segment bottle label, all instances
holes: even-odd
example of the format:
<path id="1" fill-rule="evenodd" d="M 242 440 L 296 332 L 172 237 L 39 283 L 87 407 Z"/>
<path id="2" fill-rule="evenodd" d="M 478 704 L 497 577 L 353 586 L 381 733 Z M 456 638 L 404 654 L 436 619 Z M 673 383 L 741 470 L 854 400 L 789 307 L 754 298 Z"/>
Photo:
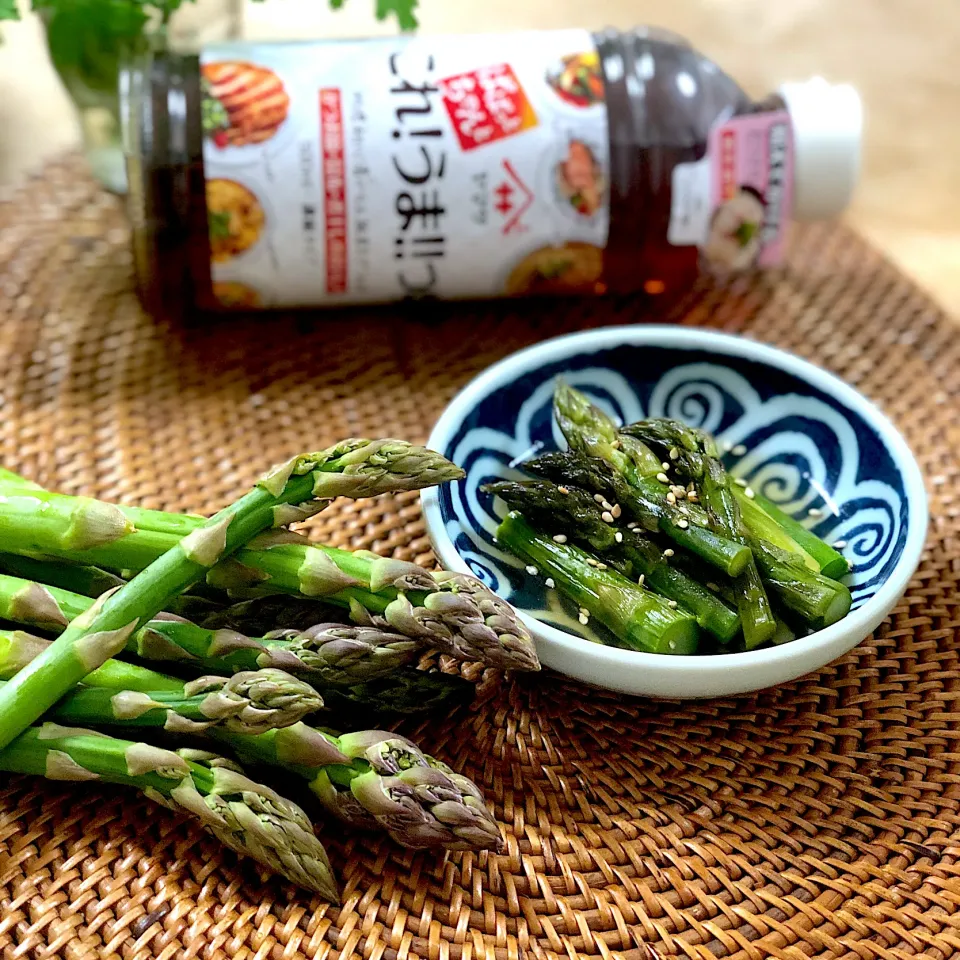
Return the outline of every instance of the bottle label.
<path id="1" fill-rule="evenodd" d="M 791 122 L 786 110 L 738 116 L 716 125 L 710 133 L 707 152 L 701 160 L 675 166 L 672 177 L 671 215 L 667 240 L 674 245 L 695 245 L 700 247 L 709 265 L 715 268 L 733 270 L 777 264 L 783 259 L 786 229 L 791 219 L 793 182 L 793 147 Z"/>
<path id="2" fill-rule="evenodd" d="M 394 300 L 409 297 L 482 297 L 521 293 L 602 291 L 602 255 L 609 224 L 609 147 L 602 78 L 595 44 L 587 31 L 569 30 L 496 35 L 291 44 L 222 44 L 205 49 L 201 57 L 205 172 L 214 292 L 224 305 L 251 307 Z"/>

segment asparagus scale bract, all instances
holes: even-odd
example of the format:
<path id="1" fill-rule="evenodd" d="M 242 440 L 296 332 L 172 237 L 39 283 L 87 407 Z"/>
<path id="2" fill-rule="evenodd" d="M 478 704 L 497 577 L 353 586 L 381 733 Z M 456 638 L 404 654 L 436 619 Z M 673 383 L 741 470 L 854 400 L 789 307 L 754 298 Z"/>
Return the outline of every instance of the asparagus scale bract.
<path id="1" fill-rule="evenodd" d="M 0 751 L 0 769 L 8 772 L 38 775 L 53 780 L 73 782 L 106 782 L 133 786 L 158 803 L 196 820 L 224 845 L 330 901 L 338 902 L 339 896 L 328 857 L 304 811 L 269 788 L 246 777 L 237 765 L 210 752 L 184 749 L 173 752 L 148 744 L 112 738 L 96 731 L 68 727 L 48 722 L 24 731 Z"/>
<path id="2" fill-rule="evenodd" d="M 437 454 L 397 442 L 350 440 L 315 454 L 300 455 L 266 474 L 250 492 L 197 527 L 158 556 L 135 578 L 115 591 L 101 596 L 87 612 L 70 622 L 58 639 L 0 690 L 0 747 L 5 746 L 89 673 L 124 648 L 130 637 L 174 598 L 207 574 L 210 568 L 272 525 L 286 523 L 292 510 L 302 517 L 317 511 L 326 499 L 342 495 L 368 496 L 398 487 L 405 490 L 459 476 L 461 472 Z M 133 526 L 118 508 L 92 500 L 42 502 L 43 492 L 21 491 L 26 495 L 4 497 L 0 509 L 0 534 L 6 547 L 16 544 L 15 552 L 40 553 L 60 547 L 75 551 L 122 541 L 133 533 Z"/>
<path id="3" fill-rule="evenodd" d="M 511 607 L 476 579 L 463 574 L 443 571 L 431 573 L 411 563 L 309 543 L 293 534 L 270 534 L 206 572 L 206 580 L 235 594 L 282 593 L 318 598 L 348 609 L 357 626 L 377 628 L 435 648 L 460 660 L 477 661 L 503 669 L 536 670 L 540 668 L 532 638 Z M 106 510 L 117 511 L 130 526 L 124 536 L 78 548 L 74 542 L 55 537 L 46 537 L 42 546 L 29 543 L 29 511 L 37 514 L 53 505 L 60 513 L 70 513 L 78 499 L 43 491 L 28 505 L 21 497 L 24 526 L 22 537 L 10 536 L 3 545 L 8 552 L 38 553 L 78 563 L 98 565 L 114 571 L 141 570 L 201 526 L 202 518 L 101 504 Z M 0 533 L 4 532 L 6 505 L 0 500 Z M 289 522 L 304 518 L 277 513 L 276 522 Z"/>

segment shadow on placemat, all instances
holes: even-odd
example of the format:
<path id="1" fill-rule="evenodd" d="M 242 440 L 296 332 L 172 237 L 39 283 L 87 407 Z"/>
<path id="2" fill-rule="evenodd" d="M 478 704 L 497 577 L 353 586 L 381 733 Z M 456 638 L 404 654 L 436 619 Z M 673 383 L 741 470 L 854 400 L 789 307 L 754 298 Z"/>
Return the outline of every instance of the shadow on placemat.
<path id="1" fill-rule="evenodd" d="M 347 893 L 343 907 L 332 909 L 242 863 L 194 828 L 128 792 L 60 787 L 15 777 L 0 787 L 0 949 L 3 955 L 136 958 L 341 957 L 643 958 L 666 957 L 946 959 L 960 952 L 955 920 L 960 886 L 960 758 L 954 745 L 960 677 L 956 633 L 960 623 L 960 409 L 957 332 L 907 280 L 848 230 L 798 230 L 789 264 L 772 274 L 699 287 L 672 315 L 674 321 L 729 329 L 786 347 L 838 373 L 880 404 L 902 428 L 930 482 L 933 521 L 927 552 L 905 598 L 873 638 L 817 674 L 749 698 L 685 703 L 634 701 L 548 675 L 484 683 L 478 701 L 439 718 L 402 725 L 405 732 L 482 786 L 508 837 L 504 855 L 409 853 L 376 836 L 323 831 Z M 211 511 L 244 488 L 265 464 L 348 435 L 395 435 L 422 441 L 451 395 L 493 360 L 539 339 L 584 327 L 652 319 L 637 300 L 453 305 L 419 318 L 409 309 L 257 318 L 175 329 L 145 317 L 133 298 L 125 232 L 117 204 L 96 191 L 69 159 L 0 206 L 0 377 L 2 462 L 48 485 L 154 506 Z M 331 543 L 378 549 L 423 562 L 432 561 L 414 494 L 338 507 L 319 516 L 314 532 Z"/>

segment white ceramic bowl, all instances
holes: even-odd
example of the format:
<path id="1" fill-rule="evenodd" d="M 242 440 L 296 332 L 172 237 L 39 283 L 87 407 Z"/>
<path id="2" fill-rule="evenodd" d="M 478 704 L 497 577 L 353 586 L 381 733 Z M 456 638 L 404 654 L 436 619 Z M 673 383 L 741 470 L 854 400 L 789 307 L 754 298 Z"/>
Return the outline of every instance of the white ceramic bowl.
<path id="1" fill-rule="evenodd" d="M 469 383 L 448 406 L 427 442 L 468 471 L 462 482 L 421 495 L 427 529 L 439 561 L 450 569 L 474 574 L 517 607 L 536 639 L 543 665 L 585 682 L 620 692 L 651 696 L 696 698 L 744 693 L 788 681 L 824 666 L 870 635 L 897 604 L 919 562 L 928 523 L 927 501 L 919 466 L 898 431 L 872 404 L 838 378 L 793 355 L 748 339 L 697 329 L 668 326 L 635 326 L 583 332 L 547 341 L 506 358 Z M 813 528 L 830 541 L 843 540 L 853 570 L 847 579 L 855 600 L 849 616 L 822 631 L 781 646 L 742 653 L 685 657 L 647 654 L 594 643 L 570 607 L 495 543 L 493 533 L 505 507 L 478 489 L 491 479 L 522 478 L 522 460 L 563 444 L 550 413 L 553 383 L 559 374 L 620 420 L 627 422 L 649 416 L 672 416 L 705 428 L 729 444 L 749 450 L 730 468 L 805 523 L 812 507 L 824 512 Z"/>

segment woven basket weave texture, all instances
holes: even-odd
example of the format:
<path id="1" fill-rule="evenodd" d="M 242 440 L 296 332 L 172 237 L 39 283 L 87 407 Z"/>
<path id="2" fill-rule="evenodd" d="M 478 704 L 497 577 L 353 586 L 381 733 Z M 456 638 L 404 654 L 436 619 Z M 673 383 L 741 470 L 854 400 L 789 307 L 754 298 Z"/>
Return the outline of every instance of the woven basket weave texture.
<path id="1" fill-rule="evenodd" d="M 741 333 L 793 350 L 842 376 L 880 405 L 903 430 L 929 481 L 933 517 L 927 550 L 905 598 L 875 636 L 817 674 L 751 697 L 688 703 L 651 703 L 598 692 L 551 675 L 483 683 L 478 701 L 453 715 L 403 727 L 404 732 L 479 783 L 505 829 L 504 855 L 411 853 L 378 836 L 321 830 L 346 891 L 343 907 L 327 907 L 223 850 L 200 830 L 130 792 L 5 776 L 0 785 L 0 947 L 4 960 L 41 957 L 206 960 L 557 958 L 689 958 L 895 960 L 960 956 L 960 466 L 960 349 L 957 328 L 883 258 L 842 227 L 799 231 L 783 270 L 697 289 L 671 319 Z M 392 435 L 422 442 L 448 400 L 471 376 L 509 352 L 562 331 L 648 319 L 636 301 L 458 305 L 425 319 L 408 310 L 270 316 L 183 328 L 151 320 L 137 306 L 121 205 L 97 190 L 70 156 L 0 202 L 0 462 L 49 486 L 145 506 L 210 512 L 243 490 L 266 464 L 349 435 Z M 415 494 L 352 504 L 323 513 L 313 527 L 319 539 L 432 563 Z"/>

